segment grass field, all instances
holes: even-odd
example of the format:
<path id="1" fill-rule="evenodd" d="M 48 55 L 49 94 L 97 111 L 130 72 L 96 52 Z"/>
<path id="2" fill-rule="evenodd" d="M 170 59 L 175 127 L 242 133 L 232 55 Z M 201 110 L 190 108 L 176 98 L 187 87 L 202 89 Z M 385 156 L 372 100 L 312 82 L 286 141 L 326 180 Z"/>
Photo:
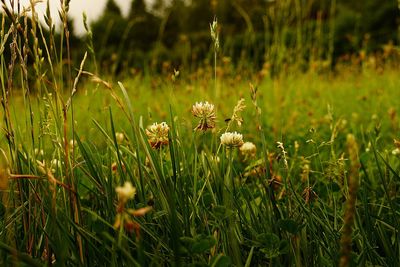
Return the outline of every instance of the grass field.
<path id="1" fill-rule="evenodd" d="M 13 63 L 1 55 L 2 119 L 0 190 L 0 265 L 7 266 L 400 266 L 399 218 L 400 154 L 400 83 L 398 70 L 389 66 L 378 69 L 365 65 L 340 65 L 336 72 L 287 72 L 273 78 L 263 73 L 236 73 L 233 66 L 220 63 L 190 72 L 183 70 L 157 75 L 146 74 L 125 75 L 121 78 L 97 76 L 86 71 L 85 58 L 77 69 L 70 69 L 53 58 L 52 50 L 41 51 L 33 46 L 33 67 L 28 67 L 23 53 L 21 62 Z M 2 43 L 4 48 L 5 34 L 3 30 Z"/>

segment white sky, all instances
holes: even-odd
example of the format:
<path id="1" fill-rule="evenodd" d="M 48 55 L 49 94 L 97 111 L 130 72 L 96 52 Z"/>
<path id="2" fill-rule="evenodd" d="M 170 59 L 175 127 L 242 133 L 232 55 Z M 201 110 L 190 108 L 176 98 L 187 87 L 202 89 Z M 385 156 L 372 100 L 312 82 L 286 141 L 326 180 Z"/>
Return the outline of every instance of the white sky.
<path id="1" fill-rule="evenodd" d="M 107 1 L 108 0 L 71 0 L 70 5 L 69 15 L 74 19 L 74 27 L 77 34 L 82 34 L 84 31 L 82 13 L 85 12 L 88 18 L 89 23 L 101 15 Z M 58 11 L 60 8 L 60 0 L 49 0 L 53 21 L 55 21 L 58 26 L 59 24 Z M 115 0 L 119 5 L 123 14 L 126 15 L 129 11 L 131 0 Z M 36 9 L 37 13 L 39 14 L 39 18 L 43 18 L 42 14 L 44 14 L 46 10 L 46 4 L 47 0 L 42 0 L 43 3 L 37 4 Z M 19 0 L 21 4 L 23 6 L 30 6 L 30 0 Z M 153 2 L 150 0 L 146 1 L 149 2 Z M 14 0 L 16 3 L 18 0 Z"/>

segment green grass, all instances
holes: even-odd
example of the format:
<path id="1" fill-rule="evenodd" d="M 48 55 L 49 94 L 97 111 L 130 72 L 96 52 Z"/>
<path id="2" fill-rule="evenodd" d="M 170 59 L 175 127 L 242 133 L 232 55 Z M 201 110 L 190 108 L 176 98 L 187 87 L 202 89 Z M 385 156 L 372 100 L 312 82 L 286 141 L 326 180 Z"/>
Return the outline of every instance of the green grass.
<path id="1" fill-rule="evenodd" d="M 57 265 L 172 265 L 193 264 L 225 266 L 230 262 L 237 265 L 304 266 L 337 265 L 339 260 L 340 239 L 348 187 L 348 157 L 345 138 L 348 133 L 354 134 L 359 147 L 360 169 L 360 187 L 358 191 L 352 245 L 352 261 L 357 265 L 396 265 L 398 257 L 398 209 L 399 157 L 392 154 L 394 138 L 398 138 L 399 121 L 397 117 L 391 119 L 387 111 L 400 106 L 396 71 L 388 70 L 380 76 L 372 71 L 367 74 L 341 74 L 329 77 L 312 74 L 293 76 L 278 80 L 266 79 L 258 83 L 256 100 L 262 114 L 258 117 L 252 102 L 248 80 L 241 79 L 232 86 L 235 77 L 220 79 L 221 98 L 213 100 L 213 82 L 200 79 L 171 81 L 158 77 L 137 78 L 124 81 L 122 88 L 113 80 L 114 99 L 110 91 L 89 81 L 79 84 L 73 103 L 76 146 L 73 152 L 70 147 L 66 166 L 62 126 L 63 119 L 54 97 L 44 101 L 41 95 L 31 96 L 33 114 L 34 142 L 30 141 L 29 109 L 17 94 L 10 101 L 15 147 L 9 152 L 4 138 L 2 148 L 14 178 L 9 181 L 8 190 L 3 191 L 1 245 L 2 263 L 35 261 L 39 264 L 50 263 L 54 258 Z M 125 181 L 131 181 L 138 190 L 136 198 L 128 202 L 128 206 L 135 209 L 151 204 L 154 209 L 143 217 L 133 219 L 140 225 L 140 238 L 133 233 L 113 228 L 118 200 L 114 190 Z M 242 96 L 247 106 L 242 113 L 243 124 L 240 128 L 232 122 L 229 130 L 242 132 L 245 140 L 257 144 L 257 157 L 247 161 L 235 150 L 227 154 L 224 148 L 218 149 L 220 136 L 225 130 L 234 106 Z M 203 133 L 193 131 L 198 121 L 190 114 L 191 104 L 208 99 L 217 106 L 217 125 L 215 130 Z M 143 130 L 151 123 L 166 121 L 170 127 L 169 146 L 159 150 L 152 149 Z M 38 160 L 51 169 L 60 184 L 54 185 L 46 174 L 40 171 Z M 283 141 L 287 153 L 288 167 L 282 161 L 282 151 L 277 148 L 276 141 Z M 303 192 L 308 186 L 312 187 L 311 199 L 306 203 Z M 123 132 L 125 137 L 122 143 L 116 141 L 114 132 Z M 161 85 L 151 89 L 152 80 L 162 80 Z M 68 140 L 72 138 L 70 117 L 68 119 Z M 35 148 L 45 150 L 43 155 L 33 153 Z M 51 164 L 53 159 L 58 159 L 61 165 Z M 281 186 L 274 183 L 275 179 L 282 180 Z M 77 194 L 69 191 L 71 183 Z M 113 162 L 117 164 L 116 172 L 112 170 Z M 307 163 L 309 172 L 303 171 Z"/>

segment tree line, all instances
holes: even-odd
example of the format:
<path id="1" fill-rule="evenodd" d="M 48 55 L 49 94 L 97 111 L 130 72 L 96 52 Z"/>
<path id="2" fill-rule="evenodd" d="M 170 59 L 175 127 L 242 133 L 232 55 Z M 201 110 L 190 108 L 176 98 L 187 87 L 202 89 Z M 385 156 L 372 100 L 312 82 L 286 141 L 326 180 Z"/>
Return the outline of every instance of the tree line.
<path id="1" fill-rule="evenodd" d="M 70 22 L 72 58 L 78 61 L 87 49 L 86 43 L 92 43 L 97 64 L 104 71 L 114 74 L 123 72 L 128 69 L 150 69 L 158 72 L 167 64 L 192 69 L 211 62 L 213 53 L 210 35 L 210 22 L 217 18 L 221 47 L 218 57 L 223 57 L 236 66 L 244 65 L 248 68 L 260 69 L 267 64 L 274 70 L 278 71 L 288 65 L 298 64 L 302 69 L 308 69 L 313 62 L 324 62 L 333 68 L 338 60 L 359 53 L 383 53 L 383 47 L 388 44 L 397 45 L 400 37 L 399 17 L 400 12 L 397 0 L 376 1 L 372 0 L 357 1 L 337 0 L 171 0 L 154 0 L 151 5 L 144 0 L 131 0 L 128 16 L 124 16 L 115 0 L 108 0 L 102 15 L 89 25 L 90 33 L 81 37 L 75 36 Z"/>

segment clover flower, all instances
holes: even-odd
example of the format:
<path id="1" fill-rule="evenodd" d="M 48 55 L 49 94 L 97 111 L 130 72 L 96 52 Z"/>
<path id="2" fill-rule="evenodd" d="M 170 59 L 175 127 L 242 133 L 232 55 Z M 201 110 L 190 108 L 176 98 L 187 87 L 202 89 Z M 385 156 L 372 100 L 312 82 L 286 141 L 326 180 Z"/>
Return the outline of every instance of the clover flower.
<path id="1" fill-rule="evenodd" d="M 136 210 L 124 207 L 128 200 L 134 198 L 136 193 L 136 189 L 131 183 L 126 181 L 123 186 L 119 186 L 115 189 L 118 196 L 118 200 L 119 200 L 117 208 L 117 213 L 115 219 L 114 225 L 113 225 L 115 229 L 119 229 L 122 227 L 129 233 L 135 232 L 137 238 L 140 238 L 140 225 L 134 219 L 134 217 L 141 217 L 153 209 L 151 206 L 144 207 Z"/>
<path id="2" fill-rule="evenodd" d="M 227 146 L 228 148 L 239 147 L 242 145 L 243 145 L 243 138 L 242 134 L 235 132 L 227 132 L 223 134 L 220 136 L 221 144 Z"/>
<path id="3" fill-rule="evenodd" d="M 168 145 L 169 141 L 168 137 L 169 127 L 165 122 L 161 122 L 163 123 L 155 123 L 149 126 L 146 130 L 146 135 L 148 136 L 148 140 L 152 148 L 158 149 L 165 145 Z"/>
<path id="4" fill-rule="evenodd" d="M 242 144 L 239 149 L 242 155 L 246 158 L 250 158 L 255 157 L 256 153 L 256 147 L 254 143 L 250 142 L 246 142 Z"/>
<path id="5" fill-rule="evenodd" d="M 192 113 L 195 117 L 200 118 L 199 124 L 196 126 L 195 130 L 199 130 L 206 131 L 207 129 L 211 129 L 215 127 L 215 120 L 216 118 L 214 105 L 209 103 L 207 101 L 205 102 L 199 102 L 201 103 L 196 102 L 192 107 Z"/>
<path id="6" fill-rule="evenodd" d="M 119 200 L 123 203 L 127 202 L 130 199 L 134 198 L 134 197 L 136 193 L 136 188 L 132 186 L 132 185 L 129 181 L 125 182 L 123 186 L 117 186 L 115 190 L 118 196 Z"/>

